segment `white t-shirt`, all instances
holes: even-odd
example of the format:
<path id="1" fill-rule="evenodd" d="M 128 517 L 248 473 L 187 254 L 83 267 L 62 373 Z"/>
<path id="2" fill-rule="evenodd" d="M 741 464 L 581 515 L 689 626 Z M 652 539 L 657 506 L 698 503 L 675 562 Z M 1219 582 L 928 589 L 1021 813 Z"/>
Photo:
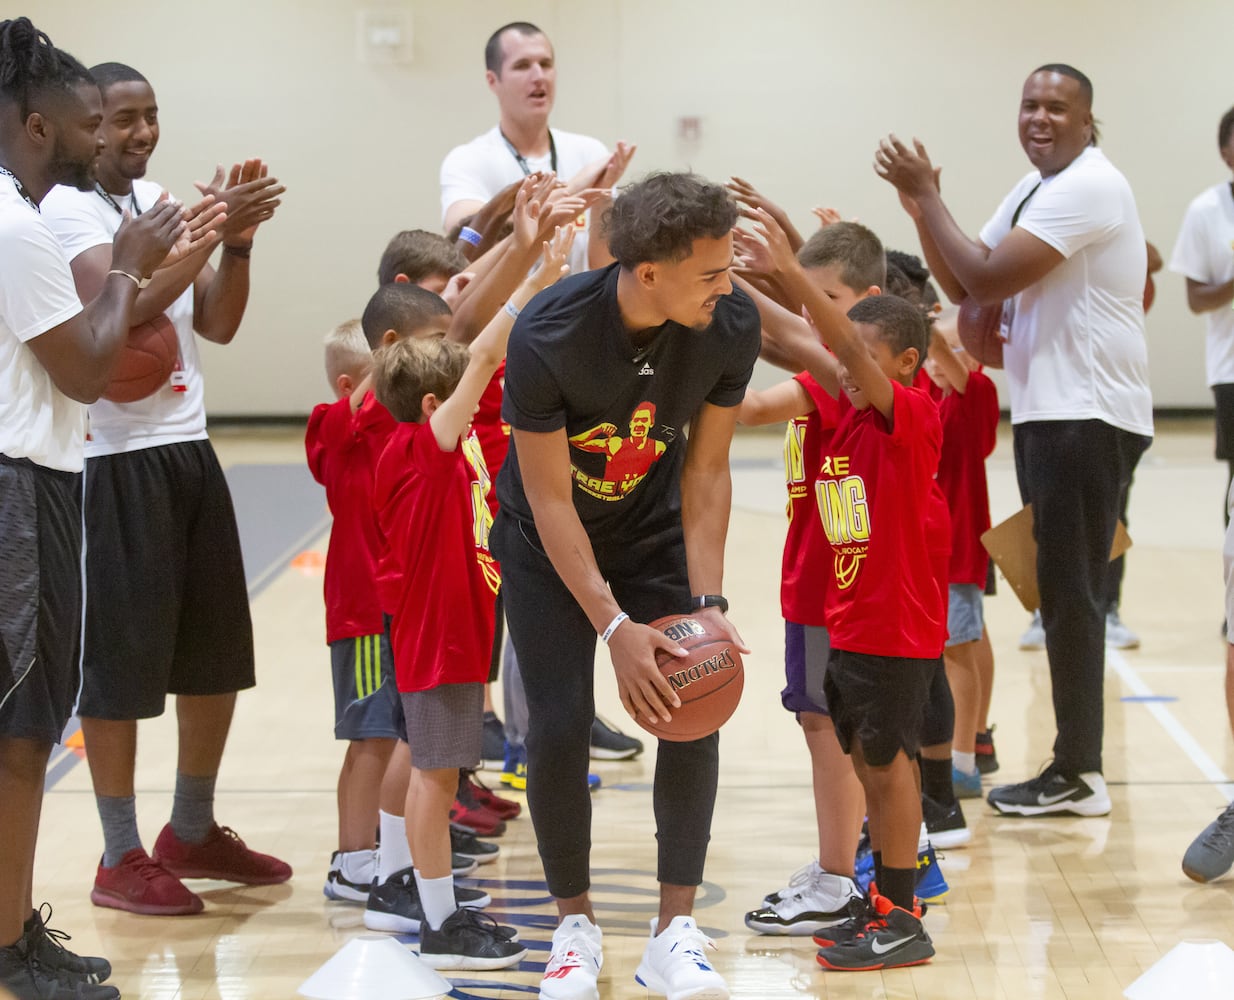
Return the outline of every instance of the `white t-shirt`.
<path id="1" fill-rule="evenodd" d="M 83 444 L 86 426 L 86 407 L 61 393 L 28 346 L 29 342 L 83 311 L 65 254 L 40 214 L 23 199 L 10 177 L 0 175 L 0 453 L 12 458 L 23 458 L 48 468 L 79 473 L 83 467 Z"/>
<path id="2" fill-rule="evenodd" d="M 149 397 L 129 403 L 115 403 L 101 399 L 89 407 L 89 439 L 84 450 L 87 457 L 127 452 L 179 442 L 205 439 L 207 435 L 203 384 L 193 326 L 194 288 L 190 285 L 164 312 L 176 329 L 180 347 L 180 362 L 185 378 L 185 392 L 175 391 L 169 382 Z M 111 244 L 122 217 L 97 191 L 85 192 L 59 185 L 50 192 L 42 204 L 43 214 L 70 261 L 90 248 Z M 134 180 L 132 195 L 112 195 L 121 208 L 134 213 L 134 204 L 143 211 L 150 209 L 164 189 L 152 181 Z"/>
<path id="3" fill-rule="evenodd" d="M 507 186 L 524 176 L 524 171 L 501 135 L 499 125 L 451 151 L 442 162 L 440 173 L 443 225 L 448 208 L 458 201 L 471 200 L 487 202 Z M 567 181 L 586 166 L 609 155 L 607 148 L 595 138 L 550 128 L 557 155 L 557 176 Z M 587 239 L 590 211 L 582 217 L 572 250 L 570 263 L 572 274 L 587 270 Z M 551 154 L 526 159 L 529 172 L 552 170 Z"/>
<path id="4" fill-rule="evenodd" d="M 1221 183 L 1201 193 L 1189 204 L 1169 265 L 1170 271 L 1204 284 L 1220 284 L 1234 279 L 1234 197 L 1229 183 Z M 1227 306 L 1204 313 L 1207 328 L 1206 349 L 1206 372 L 1209 386 L 1234 382 L 1234 308 Z"/>
<path id="5" fill-rule="evenodd" d="M 1130 432 L 1152 435 L 1152 415 L 1142 301 L 1147 269 L 1146 245 L 1130 185 L 1099 149 L 1090 146 L 1065 169 L 1043 180 L 1035 170 L 1017 184 L 979 234 L 983 243 L 992 249 L 1011 233 L 1013 213 L 1040 180 L 1040 185 L 1021 211 L 1017 225 L 1059 251 L 1064 261 L 1014 298 L 1009 340 L 1003 352 L 1013 422 L 1099 419 Z"/>

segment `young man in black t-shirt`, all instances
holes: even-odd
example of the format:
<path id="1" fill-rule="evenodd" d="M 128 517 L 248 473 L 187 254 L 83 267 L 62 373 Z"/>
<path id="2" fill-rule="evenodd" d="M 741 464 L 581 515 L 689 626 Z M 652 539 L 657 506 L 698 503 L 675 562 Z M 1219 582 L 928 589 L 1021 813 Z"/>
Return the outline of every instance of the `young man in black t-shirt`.
<path id="1" fill-rule="evenodd" d="M 632 715 L 667 718 L 679 702 L 656 667 L 655 651 L 682 652 L 646 621 L 691 610 L 742 645 L 726 617 L 721 590 L 724 544 L 732 498 L 728 453 L 736 418 L 761 342 L 754 303 L 731 285 L 733 206 L 723 188 L 686 174 L 656 174 L 631 187 L 613 204 L 609 242 L 617 264 L 566 279 L 534 300 L 516 322 L 509 344 L 503 415 L 512 427 L 512 446 L 497 483 L 500 511 L 492 535 L 492 550 L 502 563 L 508 623 L 519 655 L 530 710 L 528 798 L 547 881 L 562 916 L 539 995 L 552 1000 L 596 999 L 602 940 L 589 900 L 590 803 L 586 785 L 596 635 L 608 644 L 622 702 Z M 727 998 L 729 990 L 703 954 L 708 942 L 689 914 L 702 877 L 718 775 L 718 734 L 694 742 L 660 742 L 654 790 L 661 906 L 637 978 L 653 992 L 685 997 Z"/>

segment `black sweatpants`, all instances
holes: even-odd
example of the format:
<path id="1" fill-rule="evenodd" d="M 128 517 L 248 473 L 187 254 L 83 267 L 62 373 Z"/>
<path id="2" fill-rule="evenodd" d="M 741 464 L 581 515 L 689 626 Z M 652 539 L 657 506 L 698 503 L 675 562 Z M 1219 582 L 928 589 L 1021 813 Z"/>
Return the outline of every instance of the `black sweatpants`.
<path id="1" fill-rule="evenodd" d="M 529 713 L 527 795 L 548 887 L 554 898 L 571 898 L 590 888 L 591 803 L 587 783 L 591 726 L 594 716 L 594 676 L 597 636 L 587 617 L 553 568 L 532 525 L 498 513 L 491 535 L 491 547 L 502 568 L 506 618 L 522 672 Z M 659 742 L 653 796 L 658 846 L 658 881 L 671 884 L 698 885 L 702 880 L 718 778 L 718 733 L 695 742 Z M 636 621 L 646 623 L 667 615 L 689 611 L 690 595 L 681 527 L 670 525 L 661 530 L 606 540 L 592 538 L 596 559 L 620 606 Z"/>
<path id="2" fill-rule="evenodd" d="M 1055 766 L 1066 775 L 1102 770 L 1104 638 L 1109 560 L 1116 524 L 1138 460 L 1152 439 L 1126 431 L 1099 420 L 1024 422 L 1013 427 L 1015 463 L 1022 499 L 1034 508 L 1034 531 L 1038 547 L 1037 570 L 1057 729 L 1054 751 Z"/>

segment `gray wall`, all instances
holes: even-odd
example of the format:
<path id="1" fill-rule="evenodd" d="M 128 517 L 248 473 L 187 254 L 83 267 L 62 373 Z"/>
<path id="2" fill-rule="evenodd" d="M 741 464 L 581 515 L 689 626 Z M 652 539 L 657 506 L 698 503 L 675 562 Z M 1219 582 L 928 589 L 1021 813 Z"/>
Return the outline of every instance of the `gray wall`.
<path id="1" fill-rule="evenodd" d="M 915 251 L 911 227 L 889 188 L 870 169 L 876 142 L 887 131 L 922 138 L 942 173 L 944 193 L 961 224 L 973 234 L 1027 165 L 1015 135 L 1019 88 L 1028 71 L 1044 61 L 1071 61 L 1093 78 L 1105 149 L 1133 183 L 1148 236 L 1168 258 L 1185 205 L 1201 188 L 1229 177 L 1215 152 L 1216 120 L 1234 101 L 1231 65 L 1234 7 L 1228 0 L 1187 0 L 1173 5 L 1105 0 L 1040 0 L 1030 5 L 954 0 L 940 4 L 897 0 L 857 3 L 648 0 L 462 0 L 367 4 L 346 0 L 217 0 L 209 6 L 172 0 L 126 8 L 84 0 L 43 0 L 26 9 L 36 24 L 85 62 L 128 61 L 152 79 L 160 102 L 164 135 L 150 175 L 186 198 L 218 162 L 262 155 L 289 189 L 278 217 L 259 233 L 253 260 L 254 289 L 243 330 L 227 349 L 203 345 L 212 414 L 300 413 L 327 396 L 319 341 L 330 326 L 363 310 L 384 243 L 396 229 L 439 224 L 437 169 L 444 152 L 494 123 L 496 106 L 483 81 L 482 45 L 492 29 L 510 19 L 532 19 L 554 39 L 560 66 L 556 126 L 640 144 L 631 174 L 688 166 L 717 179 L 740 173 L 782 202 L 804 228 L 812 205 L 832 205 L 875 228 L 889 245 Z M 1181 279 L 1164 275 L 1148 322 L 1153 389 L 1157 406 L 1206 406 L 1202 323 L 1186 311 Z M 410 12 L 414 33 L 412 59 L 405 65 L 377 65 L 357 54 L 359 12 L 390 8 Z M 680 117 L 700 118 L 701 137 L 690 143 L 677 136 Z"/>

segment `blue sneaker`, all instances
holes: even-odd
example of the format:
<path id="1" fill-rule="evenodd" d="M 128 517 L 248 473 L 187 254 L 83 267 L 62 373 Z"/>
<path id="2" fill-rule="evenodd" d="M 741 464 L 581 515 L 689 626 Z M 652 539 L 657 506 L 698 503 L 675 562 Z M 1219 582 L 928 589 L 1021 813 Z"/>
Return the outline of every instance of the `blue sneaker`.
<path id="1" fill-rule="evenodd" d="M 932 845 L 927 844 L 924 850 L 919 851 L 917 862 L 917 877 L 915 893 L 918 898 L 927 902 L 937 902 L 949 892 L 949 886 L 939 866 L 936 854 Z"/>
<path id="2" fill-rule="evenodd" d="M 598 774 L 592 773 L 588 773 L 588 790 L 593 792 L 601 786 L 601 778 Z"/>
<path id="3" fill-rule="evenodd" d="M 981 774 L 979 770 L 969 774 L 960 770 L 953 765 L 952 770 L 952 781 L 954 794 L 957 799 L 978 799 L 983 797 L 983 792 L 981 780 Z"/>
<path id="4" fill-rule="evenodd" d="M 936 902 L 949 891 L 949 886 L 941 871 L 933 845 L 928 844 L 919 850 L 917 861 L 917 879 L 914 893 L 919 899 L 929 902 Z M 870 884 L 874 878 L 874 863 L 872 852 L 867 851 L 864 855 L 859 852 L 855 864 L 855 880 L 862 891 L 868 893 Z"/>
<path id="5" fill-rule="evenodd" d="M 513 744 L 507 741 L 505 745 L 504 761 L 499 780 L 502 785 L 519 790 L 526 790 L 527 769 L 526 750 L 522 744 Z"/>

